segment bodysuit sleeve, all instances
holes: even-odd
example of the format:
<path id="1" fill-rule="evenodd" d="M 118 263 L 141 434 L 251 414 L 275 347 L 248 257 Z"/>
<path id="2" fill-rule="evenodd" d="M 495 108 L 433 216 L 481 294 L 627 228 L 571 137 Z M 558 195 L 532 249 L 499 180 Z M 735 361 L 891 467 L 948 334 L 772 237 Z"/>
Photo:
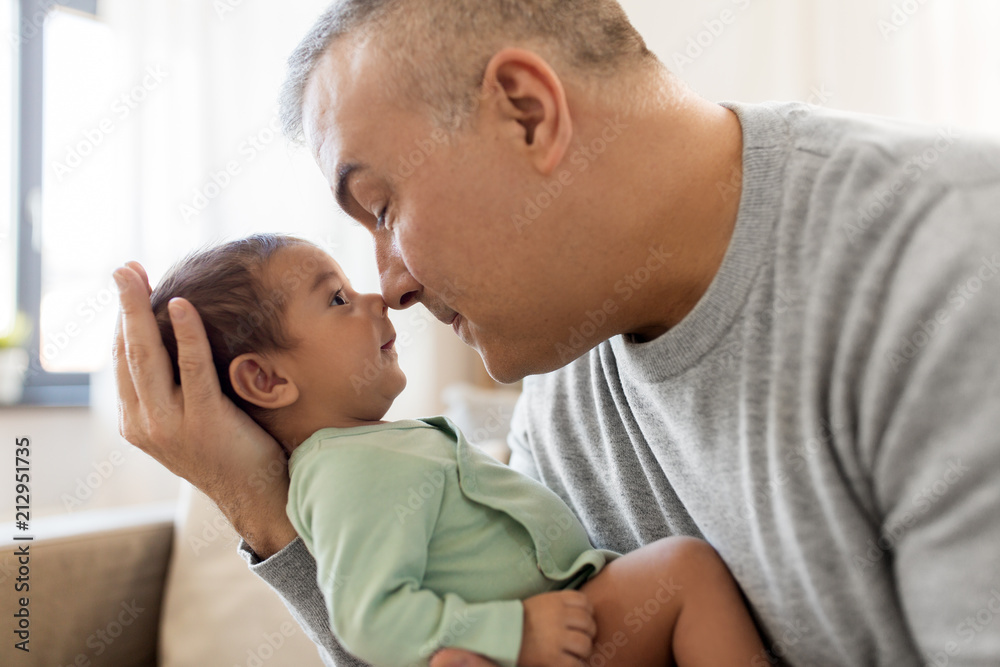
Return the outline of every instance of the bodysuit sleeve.
<path id="1" fill-rule="evenodd" d="M 430 657 L 440 648 L 453 647 L 479 653 L 506 667 L 515 667 L 522 637 L 523 607 L 520 600 L 469 603 L 453 593 L 440 594 L 422 587 L 430 542 L 442 505 L 446 483 L 438 481 L 442 468 L 427 459 L 368 446 L 340 445 L 305 453 L 293 471 L 288 508 L 289 517 L 316 558 L 318 586 L 324 595 L 333 633 L 351 653 L 374 664 L 390 666 L 427 665 Z"/>

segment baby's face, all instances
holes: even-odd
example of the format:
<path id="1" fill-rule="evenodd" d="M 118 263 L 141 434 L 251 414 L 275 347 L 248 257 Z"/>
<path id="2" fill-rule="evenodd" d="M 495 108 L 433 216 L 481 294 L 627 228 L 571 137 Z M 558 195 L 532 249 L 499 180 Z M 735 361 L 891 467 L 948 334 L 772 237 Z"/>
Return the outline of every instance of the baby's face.
<path id="1" fill-rule="evenodd" d="M 269 261 L 268 274 L 271 289 L 280 290 L 287 298 L 283 324 L 291 338 L 298 341 L 296 348 L 278 355 L 301 393 L 296 413 L 322 420 L 333 418 L 379 421 L 405 386 L 406 379 L 398 364 L 397 352 L 394 348 L 395 331 L 387 316 L 387 307 L 380 294 L 360 294 L 354 291 L 338 264 L 325 252 L 311 245 L 295 245 L 281 250 Z"/>

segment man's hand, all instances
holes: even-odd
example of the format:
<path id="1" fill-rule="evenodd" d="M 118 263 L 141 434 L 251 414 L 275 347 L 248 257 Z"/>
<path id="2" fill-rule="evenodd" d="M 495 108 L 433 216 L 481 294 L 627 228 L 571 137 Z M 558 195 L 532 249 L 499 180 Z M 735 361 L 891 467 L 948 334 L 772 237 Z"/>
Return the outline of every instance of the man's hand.
<path id="1" fill-rule="evenodd" d="M 521 667 L 577 667 L 590 657 L 597 630 L 593 607 L 585 594 L 574 590 L 544 593 L 524 600 L 524 629 L 521 648 L 517 663 Z"/>
<path id="2" fill-rule="evenodd" d="M 151 292 L 145 270 L 134 261 L 114 273 L 119 284 L 121 305 L 113 350 L 113 361 L 118 391 L 118 420 L 120 435 L 209 496 L 261 559 L 271 556 L 297 537 L 285 513 L 288 485 L 285 455 L 277 442 L 221 393 L 204 326 L 195 308 L 184 299 L 173 299 L 169 308 L 177 342 L 181 387 L 174 384 L 172 365 L 159 333 L 149 299 Z"/>

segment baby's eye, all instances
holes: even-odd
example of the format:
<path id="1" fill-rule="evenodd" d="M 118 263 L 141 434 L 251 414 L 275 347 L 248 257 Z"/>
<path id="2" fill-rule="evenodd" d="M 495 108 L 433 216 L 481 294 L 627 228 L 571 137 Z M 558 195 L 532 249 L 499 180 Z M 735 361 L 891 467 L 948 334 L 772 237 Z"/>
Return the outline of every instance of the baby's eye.
<path id="1" fill-rule="evenodd" d="M 348 302 L 341 291 L 339 291 L 332 297 L 330 305 L 347 305 Z"/>

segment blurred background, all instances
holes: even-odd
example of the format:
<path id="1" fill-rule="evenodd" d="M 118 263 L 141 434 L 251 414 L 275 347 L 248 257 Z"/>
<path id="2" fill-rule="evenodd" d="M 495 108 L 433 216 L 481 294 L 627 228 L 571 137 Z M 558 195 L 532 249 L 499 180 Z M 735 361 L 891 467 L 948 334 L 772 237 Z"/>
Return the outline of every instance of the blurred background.
<path id="1" fill-rule="evenodd" d="M 342 215 L 307 151 L 287 143 L 278 130 L 276 100 L 287 56 L 328 2 L 313 0 L 0 0 L 0 405 L 0 441 L 8 452 L 15 436 L 32 437 L 32 517 L 81 516 L 80 511 L 176 501 L 183 489 L 178 480 L 118 436 L 110 352 L 118 300 L 111 273 L 127 260 L 140 260 L 155 284 L 172 263 L 194 248 L 254 232 L 279 231 L 305 236 L 332 252 L 360 291 L 379 290 L 369 236 Z M 716 101 L 799 100 L 822 106 L 952 126 L 967 131 L 1000 136 L 1000 3 L 991 0 L 708 0 L 696 3 L 669 0 L 623 0 L 624 7 L 660 59 L 702 95 Z M 438 414 L 448 409 L 477 420 L 493 409 L 493 422 L 502 423 L 517 389 L 493 386 L 476 355 L 421 307 L 390 314 L 399 333 L 410 332 L 410 344 L 398 352 L 409 383 L 387 419 Z M 0 465 L 0 516 L 8 527 L 13 519 L 12 460 Z M 503 437 L 495 426 L 482 436 Z"/>

